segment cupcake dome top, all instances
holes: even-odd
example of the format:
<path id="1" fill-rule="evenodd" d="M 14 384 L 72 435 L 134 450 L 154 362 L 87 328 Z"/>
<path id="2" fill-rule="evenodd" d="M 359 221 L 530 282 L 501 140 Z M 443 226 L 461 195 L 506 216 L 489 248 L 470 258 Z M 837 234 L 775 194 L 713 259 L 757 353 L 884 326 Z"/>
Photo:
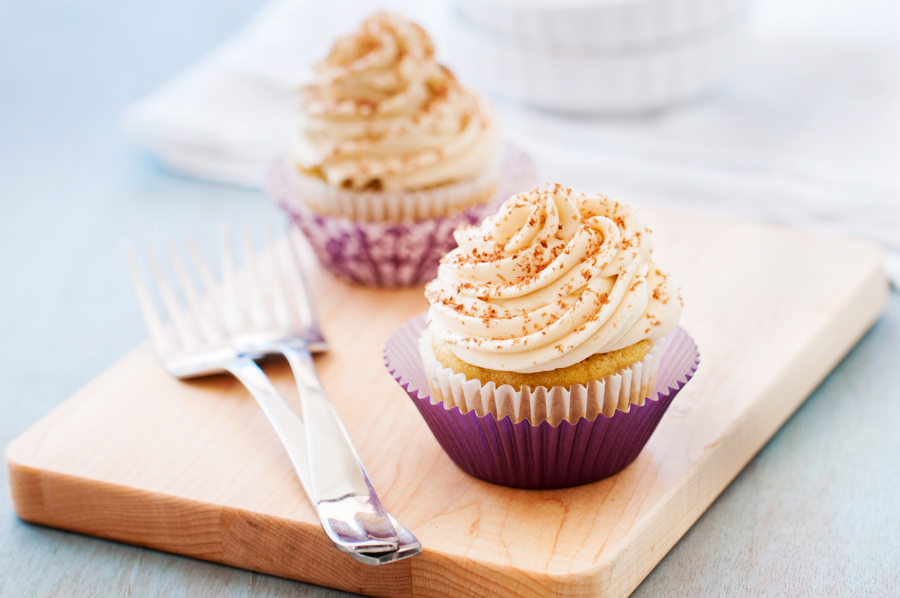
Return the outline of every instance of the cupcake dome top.
<path id="1" fill-rule="evenodd" d="M 363 22 L 358 31 L 337 40 L 327 57 L 314 66 L 315 81 L 303 89 L 300 134 L 293 157 L 300 168 L 323 178 L 330 184 L 352 189 L 412 190 L 473 178 L 491 164 L 499 150 L 500 136 L 498 124 L 490 108 L 474 94 L 461 86 L 451 72 L 435 61 L 433 41 L 421 27 L 397 15 L 379 13 Z"/>
<path id="2" fill-rule="evenodd" d="M 528 373 L 567 367 L 595 354 L 618 350 L 645 339 L 656 340 L 673 331 L 680 318 L 683 303 L 666 269 L 652 261 L 652 235 L 631 207 L 601 195 L 577 193 L 559 185 L 548 185 L 512 197 L 480 226 L 458 229 L 454 235 L 459 246 L 444 257 L 436 278 L 426 286 L 429 326 L 435 336 L 448 344 L 457 357 L 469 364 L 490 369 Z"/>

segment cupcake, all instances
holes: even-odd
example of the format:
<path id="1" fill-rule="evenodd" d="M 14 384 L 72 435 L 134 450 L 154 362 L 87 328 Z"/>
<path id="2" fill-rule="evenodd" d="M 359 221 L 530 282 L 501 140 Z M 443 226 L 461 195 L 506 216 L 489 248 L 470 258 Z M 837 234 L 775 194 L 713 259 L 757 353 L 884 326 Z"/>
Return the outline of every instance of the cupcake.
<path id="1" fill-rule="evenodd" d="M 488 103 L 458 83 L 452 73 L 435 60 L 433 41 L 421 27 L 396 15 L 380 13 L 363 22 L 357 31 L 338 40 L 326 58 L 314 66 L 314 82 L 303 88 L 299 132 L 292 155 L 275 166 L 268 189 L 296 220 L 325 266 L 336 275 L 353 282 L 378 286 L 405 286 L 433 279 L 440 256 L 454 247 L 453 230 L 458 226 L 479 222 L 498 190 L 513 174 L 527 167 L 524 155 L 503 153 L 499 123 Z"/>
<path id="2" fill-rule="evenodd" d="M 461 228 L 454 233 L 459 246 L 443 258 L 436 278 L 425 287 L 430 307 L 426 318 L 408 324 L 387 346 L 386 358 L 398 381 L 405 385 L 444 448 L 463 469 L 486 480 L 518 487 L 551 488 L 591 482 L 619 471 L 636 458 L 670 402 L 692 374 L 699 360 L 695 345 L 678 325 L 683 304 L 669 273 L 652 259 L 652 235 L 632 208 L 601 195 L 576 193 L 559 185 L 548 185 L 510 198 L 481 225 Z M 417 365 L 408 355 L 417 350 Z"/>

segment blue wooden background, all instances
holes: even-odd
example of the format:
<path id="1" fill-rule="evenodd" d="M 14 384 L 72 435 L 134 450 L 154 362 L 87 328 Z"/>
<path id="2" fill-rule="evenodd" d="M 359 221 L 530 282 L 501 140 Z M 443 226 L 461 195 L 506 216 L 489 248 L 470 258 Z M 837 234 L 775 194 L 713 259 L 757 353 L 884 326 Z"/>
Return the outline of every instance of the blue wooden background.
<path id="1" fill-rule="evenodd" d="M 147 336 L 123 264 L 124 247 L 191 234 L 212 255 L 220 222 L 272 222 L 282 217 L 259 192 L 200 183 L 168 174 L 122 136 L 116 119 L 122 106 L 143 96 L 239 28 L 261 4 L 260 0 L 6 1 L 0 1 L 0 447 L 7 443 Z M 884 316 L 635 592 L 634 596 L 900 596 L 900 382 L 900 294 L 894 290 Z M 41 596 L 337 596 L 343 593 L 198 561 L 25 524 L 12 512 L 6 476 L 0 476 L 0 597 Z"/>

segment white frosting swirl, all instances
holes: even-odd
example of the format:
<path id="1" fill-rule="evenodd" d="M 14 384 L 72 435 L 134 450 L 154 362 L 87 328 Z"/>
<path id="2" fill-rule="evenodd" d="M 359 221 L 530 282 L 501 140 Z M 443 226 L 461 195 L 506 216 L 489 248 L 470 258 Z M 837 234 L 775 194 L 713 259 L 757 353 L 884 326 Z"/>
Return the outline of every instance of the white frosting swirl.
<path id="1" fill-rule="evenodd" d="M 499 127 L 492 112 L 484 102 L 460 85 L 451 72 L 436 62 L 432 40 L 422 28 L 398 16 L 381 13 L 366 20 L 358 31 L 337 41 L 328 56 L 314 67 L 315 82 L 305 88 L 300 137 L 295 147 L 294 160 L 303 169 L 321 176 L 330 184 L 355 189 L 411 190 L 474 178 L 488 167 L 498 154 L 500 143 Z"/>
<path id="2" fill-rule="evenodd" d="M 436 278 L 425 287 L 429 305 L 429 326 L 435 336 L 449 344 L 453 352 L 465 362 L 484 368 L 527 373 L 551 370 L 572 365 L 594 354 L 615 351 L 645 339 L 656 340 L 666 335 L 679 323 L 682 302 L 667 272 L 651 260 L 652 236 L 632 208 L 601 195 L 575 193 L 561 186 L 547 186 L 514 196 L 480 226 L 458 229 L 455 234 L 459 247 L 444 256 Z"/>

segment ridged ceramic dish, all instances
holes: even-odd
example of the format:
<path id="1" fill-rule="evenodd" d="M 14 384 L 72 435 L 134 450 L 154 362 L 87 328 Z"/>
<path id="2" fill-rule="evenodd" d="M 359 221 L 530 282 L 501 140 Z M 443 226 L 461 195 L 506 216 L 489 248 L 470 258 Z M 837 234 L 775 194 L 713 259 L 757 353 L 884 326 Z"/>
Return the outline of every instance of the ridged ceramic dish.
<path id="1" fill-rule="evenodd" d="M 552 52 L 592 51 L 617 52 L 633 50 L 637 47 L 687 41 L 735 21 L 741 20 L 749 0 L 455 0 L 462 15 L 475 26 L 487 33 L 495 33 L 510 42 Z"/>
<path id="2" fill-rule="evenodd" d="M 660 109 L 704 94 L 723 81 L 732 69 L 743 45 L 745 29 L 743 21 L 732 22 L 688 41 L 660 44 L 625 52 L 571 53 L 552 53 L 534 45 L 522 45 L 479 29 L 457 13 L 450 30 L 454 67 L 463 77 L 492 94 L 547 109 L 579 113 L 638 113 Z"/>

